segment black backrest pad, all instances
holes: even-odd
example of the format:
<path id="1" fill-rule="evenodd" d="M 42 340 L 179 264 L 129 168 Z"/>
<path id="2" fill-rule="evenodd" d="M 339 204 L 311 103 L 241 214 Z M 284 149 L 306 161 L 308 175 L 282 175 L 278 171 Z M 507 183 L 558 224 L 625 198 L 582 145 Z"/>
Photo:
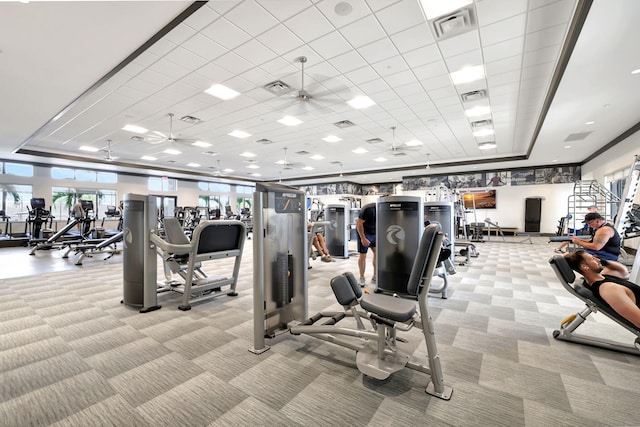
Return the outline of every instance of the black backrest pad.
<path id="1" fill-rule="evenodd" d="M 424 276 L 431 270 L 432 273 L 440 253 L 440 246 L 442 239 L 442 234 L 440 224 L 430 224 L 425 227 L 411 271 L 407 286 L 407 290 L 410 295 L 418 295 L 420 285 Z M 437 247 L 433 246 L 437 241 Z"/>
<path id="2" fill-rule="evenodd" d="M 331 279 L 330 284 L 338 302 L 344 306 L 349 305 L 357 299 L 353 291 L 353 289 L 348 279 L 345 275 L 339 275 Z"/>
<path id="3" fill-rule="evenodd" d="M 574 272 L 568 264 L 564 256 L 560 255 L 554 255 L 549 261 L 559 279 L 564 281 L 569 284 L 573 283 L 576 277 Z"/>
<path id="4" fill-rule="evenodd" d="M 217 252 L 229 250 L 239 249 L 240 243 L 240 239 L 244 238 L 243 229 L 242 225 L 238 224 L 233 224 L 213 223 L 207 225 L 202 231 L 199 238 L 197 253 L 199 254 Z"/>
<path id="5" fill-rule="evenodd" d="M 174 244 L 190 244 L 190 240 L 185 234 L 177 218 L 173 217 L 169 217 L 163 219 L 164 228 L 167 242 Z"/>
<path id="6" fill-rule="evenodd" d="M 362 297 L 362 291 L 360 286 L 353 273 L 349 272 L 342 273 L 348 280 L 356 297 L 358 299 Z"/>

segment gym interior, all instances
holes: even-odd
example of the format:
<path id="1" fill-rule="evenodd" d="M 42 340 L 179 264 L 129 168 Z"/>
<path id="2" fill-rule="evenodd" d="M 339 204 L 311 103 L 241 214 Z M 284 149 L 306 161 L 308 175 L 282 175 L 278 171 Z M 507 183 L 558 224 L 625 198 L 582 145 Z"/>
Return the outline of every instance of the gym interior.
<path id="1" fill-rule="evenodd" d="M 464 426 L 633 425 L 639 424 L 640 329 L 594 302 L 553 249 L 583 228 L 583 217 L 594 207 L 623 237 L 621 257 L 634 283 L 640 282 L 640 205 L 639 100 L 627 95 L 640 89 L 634 21 L 640 10 L 636 1 L 461 1 L 432 17 L 428 1 L 232 1 L 196 2 L 0 3 L 0 32 L 24 34 L 23 41 L 0 46 L 0 59 L 9 57 L 13 67 L 0 67 L 0 87 L 9 97 L 0 134 L 0 260 L 0 426 L 300 425 L 353 426 L 422 425 Z M 357 215 L 370 203 L 376 206 L 377 261 L 367 253 L 364 286 L 359 283 Z M 477 83 L 456 84 L 449 72 L 474 60 L 487 72 Z M 235 88 L 246 101 L 224 101 L 203 91 L 216 82 Z M 367 94 L 374 106 L 354 108 L 323 100 L 323 92 L 341 99 Z M 52 63 L 48 70 L 8 74 L 30 64 L 33 54 Z M 415 79 L 434 111 L 416 100 L 407 81 Z M 267 125 L 285 112 L 308 123 Z M 617 36 L 593 36 L 606 22 L 618 24 Z M 95 63 L 72 56 L 89 49 L 100 52 Z M 327 242 L 328 259 L 313 245 L 316 232 Z M 616 69 L 598 71 L 606 55 L 615 55 Z M 153 136 L 122 129 L 127 124 L 149 127 Z M 573 84 L 601 84 L 589 97 Z M 250 130 L 249 142 L 230 131 Z M 482 106 L 492 107 L 475 115 L 464 110 Z M 491 127 L 490 138 L 471 133 Z M 312 141 L 319 134 L 343 138 Z M 506 54 L 516 43 L 522 54 Z M 158 153 L 179 148 L 183 154 Z M 510 108 L 500 109 L 512 94 Z"/>

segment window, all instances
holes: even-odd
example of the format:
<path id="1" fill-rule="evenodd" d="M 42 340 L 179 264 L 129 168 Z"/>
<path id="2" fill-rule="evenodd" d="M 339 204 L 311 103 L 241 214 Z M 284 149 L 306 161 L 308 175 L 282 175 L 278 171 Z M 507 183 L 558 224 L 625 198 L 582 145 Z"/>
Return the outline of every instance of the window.
<path id="1" fill-rule="evenodd" d="M 9 163 L 5 163 L 4 168 L 4 173 L 8 175 L 12 175 L 28 177 L 32 177 L 34 172 L 32 165 L 23 164 Z"/>
<path id="2" fill-rule="evenodd" d="M 175 179 L 164 177 L 160 178 L 154 177 L 149 177 L 148 184 L 149 190 L 153 191 L 173 192 L 177 191 L 177 179 Z"/>
<path id="3" fill-rule="evenodd" d="M 0 189 L 2 198 L 0 209 L 4 210 L 6 216 L 11 217 L 11 221 L 18 221 L 26 219 L 31 199 L 33 196 L 31 185 L 4 184 L 0 184 Z"/>
<path id="4" fill-rule="evenodd" d="M 69 168 L 65 168 L 53 167 L 51 169 L 51 177 L 54 179 L 74 179 L 74 170 Z"/>
<path id="5" fill-rule="evenodd" d="M 76 179 L 77 181 L 81 181 L 96 182 L 97 180 L 97 174 L 95 171 L 81 170 L 77 170 L 75 171 Z"/>
<path id="6" fill-rule="evenodd" d="M 97 175 L 97 182 L 102 183 L 117 183 L 117 177 L 118 177 L 116 173 L 108 172 L 98 172 Z"/>

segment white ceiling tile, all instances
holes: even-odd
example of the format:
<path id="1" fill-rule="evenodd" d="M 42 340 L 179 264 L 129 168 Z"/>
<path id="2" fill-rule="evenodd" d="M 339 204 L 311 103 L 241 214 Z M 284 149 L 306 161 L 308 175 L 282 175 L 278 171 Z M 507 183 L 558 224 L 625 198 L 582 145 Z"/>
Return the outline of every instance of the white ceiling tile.
<path id="1" fill-rule="evenodd" d="M 480 28 L 480 36 L 483 45 L 487 46 L 513 38 L 523 36 L 525 32 L 526 19 L 526 15 L 521 14 Z"/>
<path id="2" fill-rule="evenodd" d="M 178 45 L 182 43 L 192 37 L 196 34 L 196 30 L 188 26 L 184 25 L 179 25 L 171 30 L 165 37 L 165 39 L 174 43 Z"/>
<path id="3" fill-rule="evenodd" d="M 176 80 L 186 75 L 190 72 L 188 69 L 177 64 L 162 58 L 150 67 L 150 69 L 168 77 L 173 80 Z"/>
<path id="4" fill-rule="evenodd" d="M 564 38 L 566 30 L 566 25 L 561 24 L 538 31 L 527 33 L 525 40 L 525 51 L 529 51 L 544 48 L 549 46 L 561 44 Z"/>
<path id="5" fill-rule="evenodd" d="M 338 70 L 343 73 L 345 73 L 362 67 L 368 65 L 366 61 L 355 51 L 351 51 L 331 59 L 328 62 L 334 66 Z"/>
<path id="6" fill-rule="evenodd" d="M 132 64 L 136 65 L 137 64 L 145 68 L 149 66 L 153 63 L 157 61 L 161 56 L 151 52 L 147 50 L 137 57 L 135 59 Z M 122 71 L 129 72 L 129 65 Z"/>
<path id="7" fill-rule="evenodd" d="M 209 63 L 196 71 L 197 74 L 201 75 L 206 78 L 211 80 L 212 84 L 215 83 L 219 83 L 223 82 L 233 76 L 235 74 L 228 71 L 213 63 Z"/>
<path id="8" fill-rule="evenodd" d="M 426 24 L 420 24 L 397 33 L 390 37 L 393 42 L 399 51 L 403 53 L 414 50 L 421 47 L 433 44 L 435 41 L 431 32 Z"/>
<path id="9" fill-rule="evenodd" d="M 377 72 L 370 66 L 366 66 L 343 74 L 352 82 L 357 85 L 377 79 L 379 76 Z"/>
<path id="10" fill-rule="evenodd" d="M 175 48 L 176 44 L 165 39 L 160 39 L 153 44 L 153 45 L 146 51 L 159 56 L 163 56 Z"/>
<path id="11" fill-rule="evenodd" d="M 391 88 L 400 85 L 413 82 L 417 82 L 413 74 L 410 70 L 407 70 L 402 72 L 387 76 L 384 77 L 384 79 Z"/>
<path id="12" fill-rule="evenodd" d="M 485 69 L 487 76 L 498 74 L 519 69 L 522 67 L 522 55 L 518 55 L 492 62 L 485 63 Z"/>
<path id="13" fill-rule="evenodd" d="M 304 44 L 304 42 L 288 29 L 283 26 L 277 26 L 256 38 L 279 55 L 282 55 Z"/>
<path id="14" fill-rule="evenodd" d="M 286 20 L 283 24 L 286 26 L 303 41 L 307 43 L 324 35 L 334 30 L 333 26 L 326 19 L 316 8 L 309 8 L 294 16 Z M 308 24 L 313 21 L 313 25 Z"/>
<path id="15" fill-rule="evenodd" d="M 312 6 L 312 2 L 308 0 L 282 1 L 283 0 L 254 0 L 267 10 L 279 20 L 283 21 L 291 17 Z"/>
<path id="16" fill-rule="evenodd" d="M 473 30 L 466 33 L 438 42 L 439 48 L 443 57 L 446 58 L 458 55 L 467 52 L 475 50 L 480 48 L 480 40 L 478 30 Z"/>
<path id="17" fill-rule="evenodd" d="M 384 38 L 386 35 L 379 23 L 373 16 L 370 15 L 340 29 L 339 31 L 342 35 L 353 47 L 357 48 L 361 46 L 372 42 Z"/>
<path id="18" fill-rule="evenodd" d="M 206 4 L 198 10 L 198 12 L 191 15 L 184 21 L 185 24 L 197 31 L 201 30 L 205 27 L 211 24 L 214 20 L 218 19 L 220 15 L 214 10 L 209 7 L 209 4 Z"/>
<path id="19" fill-rule="evenodd" d="M 503 73 L 490 76 L 487 76 L 487 80 L 489 85 L 489 88 L 493 88 L 495 86 L 499 86 L 512 83 L 518 82 L 520 80 L 520 76 L 521 70 L 515 70 Z"/>
<path id="20" fill-rule="evenodd" d="M 351 0 L 347 3 L 351 6 L 351 12 L 345 15 L 336 13 L 336 6 L 344 2 L 341 0 L 324 0 L 324 1 L 317 3 L 316 6 L 322 13 L 336 28 L 340 28 L 367 15 L 372 14 L 368 6 L 364 0 Z"/>
<path id="21" fill-rule="evenodd" d="M 412 79 L 402 84 L 397 84 L 392 86 L 395 92 L 405 100 L 408 104 L 414 97 L 422 102 L 426 97 L 422 87 L 418 82 L 410 81 L 414 79 Z"/>
<path id="22" fill-rule="evenodd" d="M 238 55 L 232 52 L 227 53 L 216 60 L 216 64 L 225 69 L 231 72 L 236 73 L 241 73 L 250 69 L 253 68 L 254 65 Z"/>
<path id="23" fill-rule="evenodd" d="M 251 1 L 247 2 L 242 2 L 236 7 L 225 14 L 225 18 L 231 21 L 237 26 L 252 36 L 256 36 L 262 33 L 278 24 L 278 22 L 275 18 L 256 2 Z"/>
<path id="24" fill-rule="evenodd" d="M 374 12 L 384 8 L 386 8 L 398 2 L 402 1 L 404 0 L 367 0 L 367 2 L 369 6 Z"/>
<path id="25" fill-rule="evenodd" d="M 182 47 L 208 60 L 213 60 L 226 52 L 228 50 L 207 37 L 197 33 L 196 35 L 183 43 Z"/>
<path id="26" fill-rule="evenodd" d="M 454 89 L 448 88 L 442 88 L 429 92 L 429 95 L 433 102 L 436 107 L 440 108 L 446 106 L 456 105 L 460 106 L 461 101 Z"/>
<path id="27" fill-rule="evenodd" d="M 250 35 L 226 19 L 220 18 L 202 30 L 201 33 L 228 49 L 232 49 L 242 44 L 251 39 Z"/>
<path id="28" fill-rule="evenodd" d="M 272 59 L 276 54 L 271 50 L 263 44 L 258 41 L 253 39 L 235 49 L 234 52 L 245 59 L 247 61 L 254 65 L 260 65 Z"/>
<path id="29" fill-rule="evenodd" d="M 394 4 L 377 12 L 376 15 L 386 32 L 391 35 L 421 23 L 425 23 L 425 19 L 421 8 L 418 1 L 403 1 Z"/>
<path id="30" fill-rule="evenodd" d="M 447 75 L 449 73 L 445 64 L 443 61 L 437 61 L 419 67 L 413 68 L 413 70 L 418 80 L 425 80 L 441 75 Z"/>
<path id="31" fill-rule="evenodd" d="M 326 60 L 352 50 L 352 46 L 348 43 L 340 33 L 336 32 L 332 32 L 313 41 L 307 44 Z"/>
<path id="32" fill-rule="evenodd" d="M 523 45 L 524 39 L 522 36 L 489 46 L 483 47 L 483 51 L 485 62 L 492 62 L 513 56 L 523 54 Z"/>
<path id="33" fill-rule="evenodd" d="M 372 68 L 376 70 L 379 75 L 384 76 L 388 75 L 395 74 L 409 70 L 404 60 L 401 56 L 398 55 L 376 63 L 372 65 Z"/>
<path id="34" fill-rule="evenodd" d="M 527 67 L 539 64 L 550 63 L 548 62 L 555 63 L 558 57 L 561 48 L 560 44 L 555 46 L 551 46 L 533 51 L 526 52 L 524 55 L 523 67 Z"/>
<path id="35" fill-rule="evenodd" d="M 447 58 L 445 60 L 446 65 L 449 72 L 454 72 L 462 69 L 462 68 L 475 66 L 483 64 L 484 61 L 481 49 L 477 49 L 465 53 Z"/>
<path id="36" fill-rule="evenodd" d="M 575 7 L 575 2 L 571 0 L 562 0 L 536 9 L 530 10 L 527 20 L 527 32 L 534 32 L 560 24 L 567 23 L 570 21 Z"/>
<path id="37" fill-rule="evenodd" d="M 475 3 L 479 25 L 482 27 L 516 15 L 525 13 L 527 8 L 527 0 L 492 0 L 490 1 L 480 1 Z"/>
<path id="38" fill-rule="evenodd" d="M 394 45 L 387 39 L 382 39 L 367 45 L 359 47 L 358 51 L 365 60 L 371 64 L 390 58 L 399 54 Z"/>
<path id="39" fill-rule="evenodd" d="M 413 68 L 422 65 L 433 62 L 438 61 L 442 59 L 442 55 L 441 55 L 437 44 L 433 44 L 419 48 L 415 50 L 403 53 L 402 55 L 409 66 Z"/>
<path id="40" fill-rule="evenodd" d="M 428 91 L 448 86 L 451 84 L 451 80 L 448 74 L 441 74 L 441 75 L 434 77 L 424 79 L 419 79 L 421 84 L 426 91 Z"/>
<path id="41" fill-rule="evenodd" d="M 177 47 L 177 48 L 168 53 L 165 57 L 166 60 L 170 61 L 188 69 L 196 69 L 204 65 L 208 60 L 182 47 Z"/>

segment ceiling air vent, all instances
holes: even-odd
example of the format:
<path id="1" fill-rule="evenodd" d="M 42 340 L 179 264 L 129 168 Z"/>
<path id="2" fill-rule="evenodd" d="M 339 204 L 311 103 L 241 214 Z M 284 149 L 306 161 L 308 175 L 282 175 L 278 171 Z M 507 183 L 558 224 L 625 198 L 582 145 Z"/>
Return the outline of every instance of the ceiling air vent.
<path id="1" fill-rule="evenodd" d="M 299 155 L 306 156 L 312 153 L 310 153 L 304 150 L 300 151 L 294 153 Z"/>
<path id="2" fill-rule="evenodd" d="M 279 96 L 290 91 L 291 91 L 291 87 L 285 83 L 279 80 L 268 83 L 262 87 L 272 93 L 278 96 Z"/>
<path id="3" fill-rule="evenodd" d="M 188 115 L 181 117 L 180 120 L 191 124 L 197 124 L 202 123 L 202 120 L 196 117 Z"/>
<path id="4" fill-rule="evenodd" d="M 471 123 L 472 130 L 473 129 L 477 129 L 490 126 L 492 125 L 492 120 L 481 120 L 479 121 L 475 121 Z"/>
<path id="5" fill-rule="evenodd" d="M 374 138 L 366 140 L 366 142 L 372 144 L 376 144 L 384 141 L 380 138 Z"/>
<path id="6" fill-rule="evenodd" d="M 444 40 L 467 32 L 477 28 L 477 20 L 475 14 L 475 7 L 473 3 L 444 16 L 439 17 L 430 22 L 435 36 L 436 40 Z"/>
<path id="7" fill-rule="evenodd" d="M 342 121 L 341 121 L 334 123 L 334 125 L 342 129 L 354 126 L 356 125 L 352 122 L 348 120 L 344 120 Z"/>
<path id="8" fill-rule="evenodd" d="M 591 131 L 587 132 L 584 132 L 569 134 L 567 138 L 564 141 L 566 142 L 583 140 L 584 139 L 592 133 Z"/>
<path id="9" fill-rule="evenodd" d="M 465 93 L 464 92 L 461 96 L 461 100 L 464 102 L 471 102 L 484 99 L 487 97 L 487 91 L 484 89 L 480 90 L 472 91 Z"/>
<path id="10" fill-rule="evenodd" d="M 338 165 L 342 165 L 342 162 L 338 161 L 333 161 L 329 163 L 331 164 Z"/>
<path id="11" fill-rule="evenodd" d="M 135 141 L 143 141 L 145 140 L 144 137 L 140 136 L 130 136 L 130 140 L 131 139 Z"/>
<path id="12" fill-rule="evenodd" d="M 260 139 L 256 141 L 257 143 L 264 144 L 270 144 L 274 142 L 268 139 L 263 139 L 265 138 L 261 139 Z"/>
<path id="13" fill-rule="evenodd" d="M 220 154 L 219 152 L 210 151 L 207 151 L 203 153 L 210 156 L 216 156 Z"/>

